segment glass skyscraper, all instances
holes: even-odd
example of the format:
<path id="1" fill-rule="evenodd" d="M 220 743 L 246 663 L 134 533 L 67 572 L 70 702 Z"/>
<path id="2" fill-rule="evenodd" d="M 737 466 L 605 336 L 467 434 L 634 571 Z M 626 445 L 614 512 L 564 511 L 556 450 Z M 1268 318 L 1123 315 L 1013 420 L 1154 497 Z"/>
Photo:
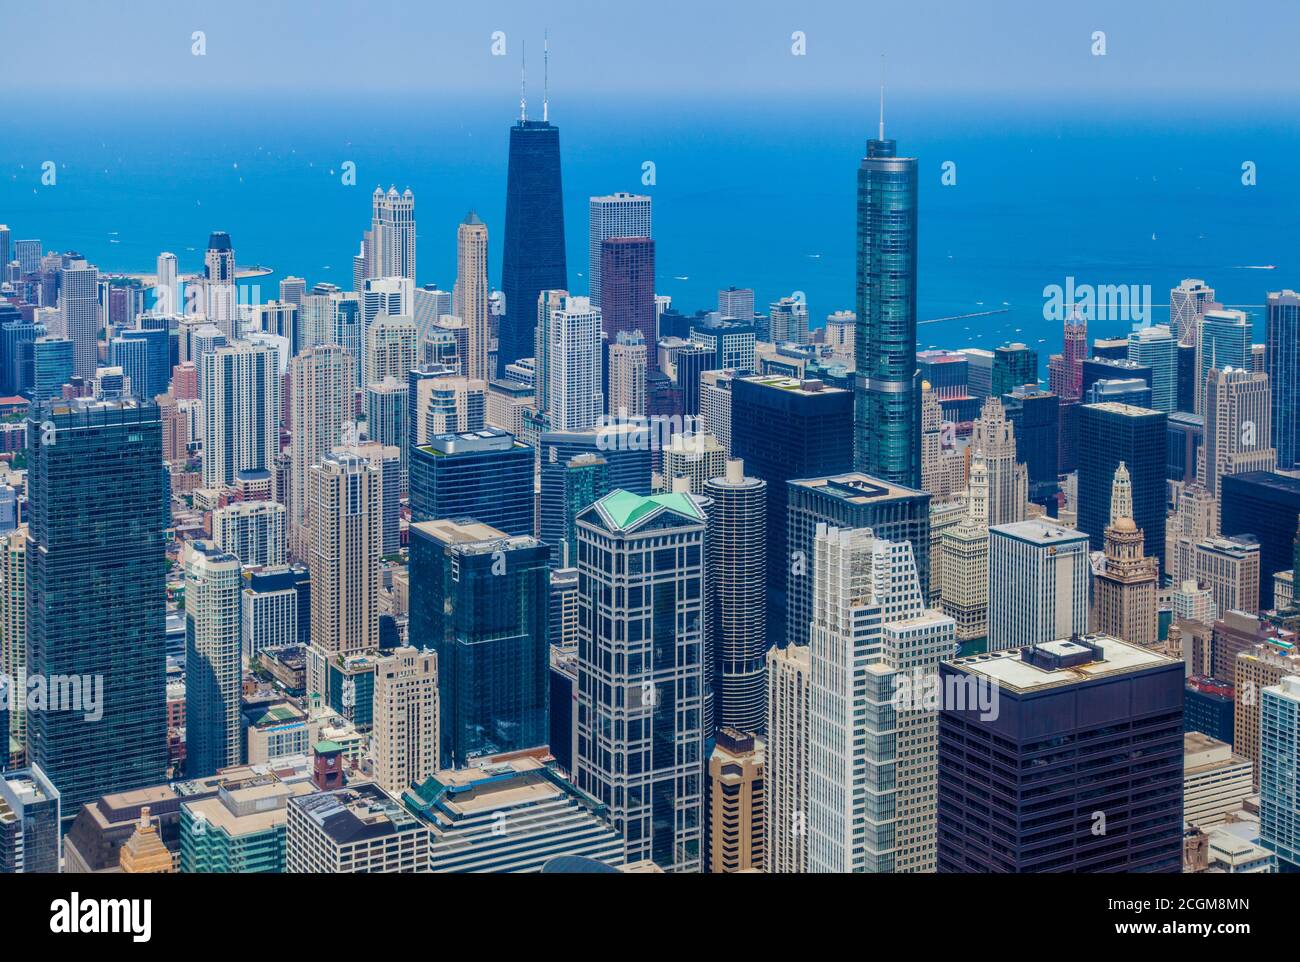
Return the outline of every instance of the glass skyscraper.
<path id="1" fill-rule="evenodd" d="M 855 331 L 856 377 L 855 416 L 855 465 L 858 471 L 895 483 L 919 489 L 921 470 L 920 420 L 921 402 L 920 377 L 916 365 L 917 293 L 917 160 L 897 156 L 896 141 L 884 139 L 883 116 L 879 138 L 867 141 L 867 152 L 859 167 L 857 187 L 857 323 Z"/>
<path id="2" fill-rule="evenodd" d="M 496 377 L 505 377 L 506 366 L 523 357 L 533 357 L 538 297 L 542 290 L 567 289 L 559 136 L 559 130 L 545 119 L 531 121 L 522 117 L 510 130 L 505 232 L 501 280 L 507 308 L 500 327 Z"/>
<path id="3" fill-rule="evenodd" d="M 510 535 L 531 534 L 533 530 L 534 492 L 533 483 L 534 449 L 519 442 L 509 433 L 494 428 L 477 432 L 441 435 L 431 439 L 429 444 L 412 448 L 409 481 L 411 521 L 471 518 L 500 529 Z"/>
<path id="4" fill-rule="evenodd" d="M 440 767 L 464 767 L 470 759 L 547 744 L 549 548 L 531 536 L 512 537 L 483 523 L 442 521 L 415 523 L 410 528 L 410 642 L 437 651 L 440 725 Z"/>
<path id="5" fill-rule="evenodd" d="M 1277 454 L 1278 470 L 1291 470 L 1300 464 L 1300 294 L 1287 290 L 1267 295 L 1267 318 L 1266 325 L 1268 374 L 1272 393 L 1272 442 Z"/>
<path id="6" fill-rule="evenodd" d="M 75 816 L 83 804 L 105 794 L 155 785 L 165 781 L 168 756 L 166 697 L 164 500 L 160 416 L 153 403 L 77 401 L 37 407 L 27 421 L 29 462 L 28 635 L 29 672 L 49 677 L 60 674 L 81 680 L 82 704 L 69 709 L 31 712 L 28 721 L 28 758 L 43 770 L 62 796 L 65 822 Z M 86 694 L 100 692 L 99 706 L 87 704 Z"/>

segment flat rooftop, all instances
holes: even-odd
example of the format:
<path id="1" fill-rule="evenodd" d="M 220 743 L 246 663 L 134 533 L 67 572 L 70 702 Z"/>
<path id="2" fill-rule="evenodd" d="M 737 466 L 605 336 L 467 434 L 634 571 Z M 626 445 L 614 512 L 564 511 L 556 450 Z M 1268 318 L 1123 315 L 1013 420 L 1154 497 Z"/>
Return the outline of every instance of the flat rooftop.
<path id="1" fill-rule="evenodd" d="M 1056 545 L 1088 541 L 1088 535 L 1082 531 L 1043 519 L 1030 519 L 1028 520 L 993 526 L 989 529 L 991 533 L 996 532 L 1001 535 L 1014 538 L 1029 543 L 1043 545 Z"/>
<path id="2" fill-rule="evenodd" d="M 1010 692 L 1025 693 L 1119 676 L 1183 663 L 1158 653 L 1105 635 L 1088 635 L 1083 640 L 1101 646 L 1103 657 L 1056 670 L 1045 670 L 1023 661 L 1020 649 L 969 656 L 944 662 L 968 673 L 984 676 Z M 1060 640 L 1037 646 L 1058 655 L 1069 656 L 1085 651 L 1085 646 L 1071 640 Z"/>
<path id="3" fill-rule="evenodd" d="M 825 477 L 789 480 L 789 484 L 798 487 L 818 491 L 823 494 L 854 504 L 865 504 L 869 502 L 896 498 L 903 499 L 927 496 L 925 492 L 889 482 L 860 472 L 849 472 Z"/>

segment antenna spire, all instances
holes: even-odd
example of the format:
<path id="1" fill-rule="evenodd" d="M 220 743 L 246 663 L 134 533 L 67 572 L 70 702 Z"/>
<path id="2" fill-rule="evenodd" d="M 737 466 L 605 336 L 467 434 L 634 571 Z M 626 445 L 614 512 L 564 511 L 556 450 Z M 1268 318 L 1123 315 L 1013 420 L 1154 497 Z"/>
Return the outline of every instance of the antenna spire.
<path id="1" fill-rule="evenodd" d="M 885 123 L 884 119 L 885 97 L 885 54 L 881 53 L 881 60 L 880 104 L 879 111 L 879 118 L 878 139 L 882 141 L 885 139 Z"/>
<path id="2" fill-rule="evenodd" d="M 544 31 L 544 88 L 543 111 L 543 121 L 548 121 L 549 91 L 549 44 L 548 31 Z"/>
<path id="3" fill-rule="evenodd" d="M 521 91 L 520 108 L 521 112 L 520 117 L 521 122 L 526 121 L 526 40 L 521 42 Z"/>

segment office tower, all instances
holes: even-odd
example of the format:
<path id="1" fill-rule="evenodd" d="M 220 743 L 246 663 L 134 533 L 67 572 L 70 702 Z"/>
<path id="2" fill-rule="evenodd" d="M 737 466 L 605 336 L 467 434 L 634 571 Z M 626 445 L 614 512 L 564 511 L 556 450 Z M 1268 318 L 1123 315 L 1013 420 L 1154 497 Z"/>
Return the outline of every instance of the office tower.
<path id="1" fill-rule="evenodd" d="M 1090 570 L 1087 535 L 1039 518 L 1001 526 L 989 527 L 989 652 L 1040 644 L 1088 632 Z"/>
<path id="2" fill-rule="evenodd" d="M 699 425 L 701 429 L 711 434 L 718 439 L 729 457 L 732 453 L 731 446 L 731 392 L 732 382 L 736 372 L 732 370 L 712 370 L 701 373 Z"/>
<path id="3" fill-rule="evenodd" d="M 63 385 L 69 382 L 73 376 L 75 364 L 73 341 L 65 337 L 43 336 L 32 342 L 33 372 L 30 396 L 33 403 L 60 397 Z"/>
<path id="4" fill-rule="evenodd" d="M 262 650 L 310 644 L 310 579 L 305 568 L 280 566 L 246 573 L 244 586 L 241 591 L 242 657 L 250 662 L 256 662 Z"/>
<path id="5" fill-rule="evenodd" d="M 820 524 L 843 528 L 869 528 L 880 539 L 911 544 L 923 595 L 928 597 L 930 568 L 929 493 L 891 484 L 856 472 L 819 477 L 796 477 L 787 483 L 786 534 L 783 538 L 786 550 L 784 565 L 777 570 L 780 580 L 775 580 L 768 568 L 768 591 L 770 596 L 774 582 L 785 586 L 786 622 L 774 625 L 769 621 L 769 637 L 777 644 L 806 644 L 812 615 L 813 584 L 811 578 L 816 530 Z M 768 565 L 774 564 L 769 552 Z"/>
<path id="6" fill-rule="evenodd" d="M 61 814 L 60 793 L 37 765 L 26 768 L 15 768 L 0 774 L 0 874 L 56 874 L 60 872 L 60 828 Z"/>
<path id="7" fill-rule="evenodd" d="M 1122 392 L 1135 393 L 1150 391 L 1153 383 L 1153 371 L 1151 366 L 1124 358 L 1093 357 L 1083 360 L 1081 367 L 1081 386 L 1083 400 L 1091 404 L 1095 395 L 1111 395 Z"/>
<path id="8" fill-rule="evenodd" d="M 547 743 L 548 589 L 548 547 L 530 535 L 512 537 L 490 525 L 469 520 L 416 522 L 410 529 L 411 552 L 410 613 L 412 635 L 437 652 L 440 724 L 439 767 L 464 767 L 474 758 L 540 746 Z"/>
<path id="9" fill-rule="evenodd" d="M 240 336 L 237 299 L 237 271 L 235 257 L 229 233 L 217 231 L 210 234 L 207 250 L 205 254 L 205 268 L 202 280 L 195 285 L 203 301 L 198 305 L 198 312 L 222 331 L 228 342 L 233 343 Z"/>
<path id="10" fill-rule="evenodd" d="M 139 788 L 164 782 L 167 759 L 164 630 L 165 574 L 163 473 L 161 469 L 161 426 L 156 405 L 131 401 L 97 403 L 79 399 L 33 410 L 28 422 L 27 668 L 30 676 L 74 676 L 102 693 L 101 712 L 85 706 L 89 693 L 83 690 L 83 711 L 35 712 L 28 717 L 27 761 L 40 767 L 62 794 L 64 816 L 70 821 L 84 803 L 105 793 Z"/>
<path id="11" fill-rule="evenodd" d="M 191 778 L 212 775 L 220 769 L 241 763 L 240 699 L 241 661 L 240 559 L 208 541 L 187 542 L 184 553 L 186 634 L 186 772 Z"/>
<path id="12" fill-rule="evenodd" d="M 1038 386 L 1038 354 L 1023 343 L 1013 343 L 999 347 L 995 350 L 991 374 L 991 394 L 997 397 L 1028 385 Z"/>
<path id="13" fill-rule="evenodd" d="M 409 372 L 407 378 L 408 435 L 411 446 L 425 444 L 433 437 L 443 434 L 476 432 L 484 429 L 486 420 L 487 396 L 487 382 L 431 371 L 415 369 Z"/>
<path id="14" fill-rule="evenodd" d="M 1208 308 L 1202 313 L 1198 328 L 1196 363 L 1196 384 L 1195 413 L 1204 415 L 1207 377 L 1211 368 L 1251 370 L 1251 356 L 1252 327 L 1248 316 L 1244 311 L 1218 308 Z"/>
<path id="15" fill-rule="evenodd" d="M 970 697 L 944 704 L 940 711 L 938 767 L 938 872 L 1179 872 L 1181 867 L 1183 759 L 1183 663 L 1106 636 L 1092 635 L 945 662 L 939 668 L 944 690 L 997 693 L 996 711 Z M 1102 742 L 1108 746 L 1103 753 L 1064 748 Z M 1043 744 L 1062 746 L 1062 750 L 1045 757 Z M 1000 800 L 995 806 L 986 804 L 991 792 Z"/>
<path id="16" fill-rule="evenodd" d="M 417 364 L 417 345 L 416 326 L 410 318 L 381 315 L 370 324 L 367 334 L 365 382 L 369 384 L 383 381 L 387 376 L 404 382 L 408 374 Z"/>
<path id="17" fill-rule="evenodd" d="M 157 256 L 156 267 L 153 313 L 157 315 L 173 315 L 182 313 L 180 294 L 181 289 L 178 271 L 178 260 L 175 254 L 170 252 L 162 252 Z"/>
<path id="18" fill-rule="evenodd" d="M 1234 740 L 1234 689 L 1231 681 L 1221 681 L 1205 676 L 1192 675 L 1188 677 L 1184 695 L 1184 732 L 1201 732 L 1214 739 L 1231 745 Z M 1251 781 L 1248 772 L 1247 785 Z"/>
<path id="19" fill-rule="evenodd" d="M 1102 403 L 1083 405 L 1079 408 L 1078 441 L 1078 529 L 1088 533 L 1093 550 L 1104 550 L 1104 533 L 1109 517 L 1112 482 L 1120 462 L 1124 462 L 1130 475 L 1133 495 L 1133 520 L 1144 535 L 1144 550 L 1163 564 L 1165 547 L 1165 479 L 1166 415 L 1162 412 L 1122 404 Z"/>
<path id="20" fill-rule="evenodd" d="M 612 195 L 592 196 L 589 201 L 588 274 L 591 303 L 598 308 L 602 306 L 602 245 L 605 240 L 615 237 L 652 237 L 652 205 L 650 196 L 618 192 Z"/>
<path id="21" fill-rule="evenodd" d="M 1193 579 L 1180 582 L 1174 590 L 1172 596 L 1172 616 L 1174 621 L 1195 621 L 1211 627 L 1218 617 L 1218 610 L 1211 591 L 1207 588 L 1200 588 Z"/>
<path id="22" fill-rule="evenodd" d="M 572 860 L 615 867 L 624 865 L 624 840 L 608 823 L 606 810 L 599 802 L 582 793 L 531 754 L 495 759 L 482 767 L 439 771 L 410 789 L 402 799 L 408 809 L 417 813 L 431 831 L 429 870 L 436 873 L 509 872 L 514 874 L 553 870 L 550 866 Z"/>
<path id="23" fill-rule="evenodd" d="M 364 782 L 289 799 L 285 853 L 285 873 L 337 874 L 414 873 L 428 871 L 430 834 L 427 826 L 373 782 Z"/>
<path id="24" fill-rule="evenodd" d="M 369 461 L 378 473 L 379 485 L 378 499 L 380 555 L 386 558 L 398 555 L 400 547 L 400 449 L 373 441 L 351 444 L 335 449 L 362 457 Z"/>
<path id="25" fill-rule="evenodd" d="M 988 517 L 990 525 L 1007 524 L 1023 520 L 1026 516 L 1028 500 L 1028 471 L 1026 465 L 1017 460 L 1017 440 L 1014 426 L 1007 420 L 1005 410 L 999 397 L 992 397 L 984 403 L 980 416 L 975 420 L 970 445 L 973 454 L 983 457 L 988 475 L 989 490 L 988 501 Z"/>
<path id="26" fill-rule="evenodd" d="M 1273 578 L 1276 573 L 1293 567 L 1293 543 L 1300 512 L 1300 479 L 1275 472 L 1252 472 L 1223 477 L 1220 519 L 1220 530 L 1224 536 L 1252 535 L 1258 540 L 1260 548 L 1260 578 L 1259 603 L 1264 610 L 1274 608 Z"/>
<path id="27" fill-rule="evenodd" d="M 27 662 L 27 577 L 26 548 L 28 532 L 25 524 L 0 536 L 0 677 L 15 679 L 25 675 Z M 0 728 L 0 756 L 7 758 L 10 765 L 26 751 L 26 700 L 24 692 L 23 697 L 11 699 L 7 707 L 7 725 Z"/>
<path id="28" fill-rule="evenodd" d="M 504 380 L 494 380 L 488 383 L 485 412 L 485 424 L 519 436 L 535 421 L 535 390 L 530 386 L 512 378 Z"/>
<path id="29" fill-rule="evenodd" d="M 1204 434 L 1204 420 L 1200 416 L 1182 411 L 1176 411 L 1168 416 L 1167 429 L 1166 479 L 1186 485 L 1195 484 L 1198 462 Z"/>
<path id="30" fill-rule="evenodd" d="M 1012 425 L 1016 442 L 1016 457 L 1026 468 L 1030 502 L 1047 506 L 1055 505 L 1059 489 L 1060 403 L 1056 395 L 1027 384 L 1001 396 L 1006 419 Z"/>
<path id="31" fill-rule="evenodd" d="M 989 592 L 989 543 L 988 510 L 989 488 L 987 464 L 977 453 L 972 462 L 970 483 L 964 514 L 960 522 L 943 530 L 940 540 L 941 547 L 939 563 L 942 567 L 941 610 L 955 621 L 955 637 L 960 643 L 986 637 L 988 632 Z"/>
<path id="32" fill-rule="evenodd" d="M 23 359 L 24 348 L 39 337 L 48 333 L 44 325 L 25 318 L 20 310 L 0 298 L 0 391 L 6 397 L 20 394 L 29 389 L 32 374 L 29 366 L 24 372 Z"/>
<path id="33" fill-rule="evenodd" d="M 1129 355 L 1129 339 L 1125 336 L 1115 338 L 1096 338 L 1093 343 L 1092 352 L 1092 359 L 1128 360 Z"/>
<path id="34" fill-rule="evenodd" d="M 705 620 L 712 647 L 715 714 L 717 725 L 762 735 L 767 721 L 765 659 L 768 648 L 764 598 L 766 579 L 766 481 L 745 475 L 743 461 L 727 461 L 724 474 L 704 482 L 702 493 L 713 502 L 708 510 L 707 569 Z"/>
<path id="35" fill-rule="evenodd" d="M 93 376 L 98 362 L 98 340 L 99 322 L 97 298 L 98 270 L 84 260 L 73 260 L 61 269 L 59 284 L 59 308 L 65 324 L 66 334 L 73 344 L 74 374 L 88 378 Z"/>
<path id="36" fill-rule="evenodd" d="M 279 300 L 284 303 L 292 305 L 301 310 L 303 299 L 306 294 L 306 282 L 304 278 L 293 276 L 287 276 L 280 281 L 279 288 Z"/>
<path id="37" fill-rule="evenodd" d="M 647 362 L 646 343 L 643 335 L 638 331 L 621 331 L 616 334 L 615 342 L 609 345 L 608 408 L 611 416 L 626 417 L 646 416 L 648 412 L 646 390 Z"/>
<path id="38" fill-rule="evenodd" d="M 398 447 L 400 462 L 399 480 L 401 496 L 407 495 L 409 474 L 408 391 L 403 379 L 388 377 L 379 382 L 371 383 L 367 386 L 365 400 L 367 436 L 383 445 Z"/>
<path id="39" fill-rule="evenodd" d="M 707 871 L 716 874 L 763 871 L 765 863 L 766 786 L 764 744 L 752 734 L 725 725 L 717 733 L 716 745 L 708 761 L 708 815 L 709 823 Z"/>
<path id="40" fill-rule="evenodd" d="M 506 365 L 533 353 L 537 301 L 540 291 L 568 288 L 565 249 L 559 130 L 547 120 L 545 105 L 542 120 L 528 120 L 521 104 L 521 118 L 510 130 L 502 283 L 506 312 L 501 321 L 495 377 L 504 377 Z M 493 376 L 485 372 L 470 375 L 485 378 Z"/>
<path id="41" fill-rule="evenodd" d="M 1300 295 L 1291 290 L 1268 293 L 1266 323 L 1268 380 L 1272 390 L 1272 429 L 1271 442 L 1277 453 L 1278 469 L 1288 471 L 1300 466 Z"/>
<path id="42" fill-rule="evenodd" d="M 13 243 L 14 252 L 13 257 L 19 262 L 21 274 L 39 273 L 42 257 L 42 245 L 40 240 L 21 240 L 15 239 Z"/>
<path id="43" fill-rule="evenodd" d="M 342 656 L 378 649 L 378 608 L 380 545 L 379 516 L 379 474 L 368 460 L 353 454 L 329 452 L 309 468 L 305 493 L 311 525 L 307 556 L 311 579 L 311 644 L 309 652 L 309 692 L 333 696 L 326 686 L 326 662 Z"/>
<path id="44" fill-rule="evenodd" d="M 790 555 L 787 543 L 787 480 L 825 477 L 850 471 L 853 463 L 852 433 L 853 395 L 849 391 L 825 386 L 819 381 L 798 381 L 776 376 L 737 377 L 732 383 L 732 457 L 743 460 L 752 475 L 767 482 L 767 575 L 769 644 L 785 644 L 787 627 L 786 592 L 787 576 L 798 559 Z M 805 631 L 807 618 L 801 611 L 799 623 Z M 790 640 L 798 641 L 803 635 L 795 634 Z"/>
<path id="45" fill-rule="evenodd" d="M 1169 328 L 1176 334 L 1179 344 L 1194 346 L 1197 342 L 1198 327 L 1201 315 L 1206 309 L 1215 305 L 1215 291 L 1199 279 L 1184 279 L 1177 288 L 1171 289 Z"/>
<path id="46" fill-rule="evenodd" d="M 1237 369 L 1213 367 L 1207 372 L 1204 399 L 1204 442 L 1200 450 L 1199 479 L 1218 501 L 1222 494 L 1222 478 L 1227 475 L 1259 471 L 1272 471 L 1276 465 L 1276 453 L 1272 446 L 1271 414 L 1272 402 L 1268 375 Z"/>
<path id="47" fill-rule="evenodd" d="M 1192 484 L 1174 488 L 1175 498 L 1173 508 L 1168 515 L 1166 539 L 1165 571 L 1172 583 L 1176 585 L 1187 580 L 1195 580 L 1193 549 L 1197 543 L 1215 534 L 1218 529 L 1218 507 L 1212 495 L 1202 485 Z"/>
<path id="48" fill-rule="evenodd" d="M 603 320 L 603 329 L 610 343 L 614 343 L 619 331 L 638 331 L 643 336 L 647 351 L 646 361 L 648 377 L 658 370 L 657 331 L 654 286 L 655 246 L 652 238 L 639 236 L 611 237 L 602 242 L 601 304 L 599 309 Z"/>
<path id="49" fill-rule="evenodd" d="M 733 319 L 749 323 L 753 323 L 755 316 L 755 302 L 753 288 L 737 288 L 733 286 L 723 290 L 718 290 L 717 311 L 720 319 Z"/>
<path id="50" fill-rule="evenodd" d="M 285 562 L 286 524 L 286 508 L 275 501 L 239 501 L 220 507 L 212 512 L 212 538 L 216 547 L 236 557 L 241 565 L 251 567 L 282 566 Z"/>
<path id="51" fill-rule="evenodd" d="M 462 373 L 470 378 L 485 379 L 489 378 L 488 355 L 490 343 L 490 325 L 488 301 L 490 291 L 487 276 L 488 248 L 488 230 L 482 220 L 472 210 L 458 227 L 457 259 L 457 274 L 453 296 L 453 313 L 463 321 L 468 331 L 467 349 L 463 362 Z"/>
<path id="52" fill-rule="evenodd" d="M 1151 369 L 1152 408 L 1169 413 L 1176 411 L 1177 377 L 1177 342 L 1168 324 L 1138 328 L 1129 335 L 1127 359 Z"/>
<path id="53" fill-rule="evenodd" d="M 947 497 L 957 492 L 965 484 L 966 464 L 965 453 L 957 450 L 955 444 L 951 443 L 953 432 L 948 432 L 949 443 L 945 444 L 945 431 L 941 404 L 935 393 L 927 386 L 923 386 L 921 426 L 922 470 L 921 488 L 937 498 Z"/>
<path id="54" fill-rule="evenodd" d="M 238 473 L 253 471 L 269 471 L 279 450 L 280 396 L 281 379 L 276 352 L 267 345 L 240 343 L 219 348 L 202 356 L 200 386 L 204 424 L 203 485 L 214 489 L 232 485 Z"/>
<path id="55" fill-rule="evenodd" d="M 627 841 L 628 860 L 651 859 L 664 870 L 691 872 L 702 868 L 704 746 L 703 715 L 703 559 L 706 519 L 692 497 L 681 493 L 644 497 L 619 489 L 583 511 L 578 517 L 580 597 L 577 786 L 607 805 L 612 823 Z M 616 591 L 627 603 L 614 603 Z"/>
<path id="56" fill-rule="evenodd" d="M 306 530 L 310 525 L 308 489 L 311 468 L 343 438 L 345 423 L 351 421 L 354 359 L 344 348 L 334 343 L 311 348 L 294 357 L 289 364 L 291 452 L 290 534 L 299 557 L 306 557 L 307 543 Z"/>
<path id="57" fill-rule="evenodd" d="M 933 872 L 935 835 L 934 767 L 937 717 L 909 698 L 895 697 L 896 690 L 934 673 L 941 659 L 955 653 L 954 621 L 936 612 L 927 611 L 910 544 L 877 539 L 869 529 L 842 529 L 818 525 L 814 555 L 814 591 L 810 656 L 808 864 L 809 872 Z M 893 777 L 877 778 L 879 771 L 889 771 Z"/>
<path id="58" fill-rule="evenodd" d="M 594 452 L 578 454 L 563 461 L 543 464 L 540 479 L 540 509 L 537 528 L 541 540 L 552 548 L 550 564 L 553 569 L 569 568 L 576 562 L 577 546 L 576 517 L 580 512 L 617 487 L 610 481 L 610 462 L 602 455 Z"/>
<path id="59" fill-rule="evenodd" d="M 1239 611 L 1254 615 L 1260 611 L 1261 554 L 1259 541 L 1250 535 L 1208 537 L 1193 546 L 1192 555 L 1193 576 L 1198 583 L 1209 590 L 1219 612 Z"/>
<path id="60" fill-rule="evenodd" d="M 534 450 L 498 429 L 486 429 L 475 433 L 437 435 L 425 445 L 412 447 L 409 484 L 412 521 L 429 521 L 448 518 L 470 518 L 499 529 L 511 536 L 530 534 L 533 529 L 533 490 Z"/>
<path id="61" fill-rule="evenodd" d="M 0 224 L 0 268 L 7 268 L 11 260 L 11 232 L 8 225 Z M 0 283 L 8 279 L 6 275 L 0 273 Z"/>
<path id="62" fill-rule="evenodd" d="M 1300 655 L 1292 638 L 1283 637 L 1277 632 L 1261 632 L 1257 625 L 1247 625 L 1249 637 L 1246 644 L 1231 657 L 1229 679 L 1235 697 L 1232 722 L 1232 744 L 1235 753 L 1250 760 L 1254 766 L 1254 786 L 1258 791 L 1261 766 L 1261 726 L 1260 695 L 1267 687 L 1279 685 L 1283 678 L 1300 673 Z"/>
<path id="63" fill-rule="evenodd" d="M 966 392 L 970 397 L 985 398 L 992 395 L 992 371 L 994 354 L 987 350 L 975 348 L 965 348 L 955 353 L 961 358 L 965 359 L 965 376 Z M 955 381 L 954 387 L 962 382 L 957 374 L 950 377 Z M 935 375 L 934 365 L 929 364 L 931 377 Z M 944 378 L 938 378 L 932 383 L 944 383 Z M 947 363 L 956 364 L 958 358 L 954 358 Z M 961 396 L 955 392 L 952 396 Z"/>
<path id="64" fill-rule="evenodd" d="M 116 365 L 125 367 L 130 378 L 133 393 L 139 398 L 151 400 L 168 390 L 171 369 L 170 356 L 170 333 L 164 328 L 123 330 L 111 343 L 110 362 Z"/>
<path id="65" fill-rule="evenodd" d="M 313 795 L 317 789 L 312 782 L 301 777 L 281 777 L 280 773 L 258 771 L 251 767 L 234 769 L 217 780 L 217 790 L 179 798 L 179 847 L 178 870 L 184 874 L 207 873 L 282 873 L 284 869 L 289 799 Z M 173 856 L 160 839 L 165 830 L 159 817 L 145 828 L 146 815 L 141 818 L 142 831 L 152 832 L 154 852 L 172 862 Z"/>
<path id="66" fill-rule="evenodd" d="M 784 297 L 769 305 L 769 313 L 770 335 L 772 343 L 779 345 L 786 343 L 805 344 L 809 342 L 808 306 L 803 300 L 792 297 Z"/>
<path id="67" fill-rule="evenodd" d="M 674 433 L 667 447 L 662 449 L 662 491 L 674 490 L 674 480 L 685 479 L 690 493 L 703 495 L 706 481 L 720 477 L 725 473 L 726 453 L 719 441 L 707 433 L 696 432 L 686 434 Z"/>
<path id="68" fill-rule="evenodd" d="M 601 369 L 601 313 L 585 298 L 565 295 L 551 314 L 548 327 L 549 343 L 546 377 L 547 416 L 549 425 L 556 430 L 579 430 L 594 426 L 604 410 Z"/>
<path id="69" fill-rule="evenodd" d="M 393 184 L 386 193 L 378 185 L 372 195 L 372 219 L 370 231 L 366 233 L 363 245 L 364 259 L 364 278 L 404 277 L 414 285 L 416 278 L 416 224 L 414 216 L 414 195 L 408 187 L 400 196 Z"/>
<path id="70" fill-rule="evenodd" d="M 403 645 L 380 658 L 376 667 L 374 687 L 374 723 L 373 736 L 376 782 L 389 793 L 398 796 L 414 783 L 420 783 L 438 769 L 439 724 L 439 703 L 438 660 L 435 653 Z"/>
<path id="71" fill-rule="evenodd" d="M 1088 357 L 1087 320 L 1075 307 L 1064 321 L 1062 354 L 1052 355 L 1049 361 L 1049 390 L 1066 402 L 1080 399 L 1083 395 L 1083 362 Z"/>
<path id="72" fill-rule="evenodd" d="M 920 379 L 916 369 L 917 215 L 917 159 L 896 156 L 896 141 L 884 139 L 883 106 L 878 139 L 869 140 L 857 174 L 857 303 L 855 409 L 855 469 L 875 477 L 914 488 L 920 486 Z"/>
<path id="73" fill-rule="evenodd" d="M 767 653 L 766 779 L 765 868 L 768 873 L 803 873 L 807 871 L 808 760 L 809 709 L 811 666 L 809 645 L 791 645 L 781 648 L 770 648 Z"/>
<path id="74" fill-rule="evenodd" d="M 1288 872 L 1300 870 L 1300 790 L 1295 773 L 1300 765 L 1300 676 L 1291 675 L 1281 679 L 1278 685 L 1263 689 L 1261 701 L 1260 802 L 1260 843 L 1286 864 Z"/>
<path id="75" fill-rule="evenodd" d="M 412 300 L 413 307 L 404 313 L 412 315 L 417 327 L 419 336 L 422 341 L 429 336 L 434 324 L 444 316 L 454 315 L 453 292 L 441 290 L 437 284 L 426 284 L 413 289 Z"/>
<path id="76" fill-rule="evenodd" d="M 1094 574 L 1092 630 L 1135 644 L 1150 645 L 1157 643 L 1157 594 L 1159 575 L 1155 559 L 1145 557 L 1142 533 L 1133 521 L 1131 481 L 1126 466 L 1121 462 L 1114 476 L 1109 524 L 1105 531 L 1104 561 L 1101 568 Z"/>

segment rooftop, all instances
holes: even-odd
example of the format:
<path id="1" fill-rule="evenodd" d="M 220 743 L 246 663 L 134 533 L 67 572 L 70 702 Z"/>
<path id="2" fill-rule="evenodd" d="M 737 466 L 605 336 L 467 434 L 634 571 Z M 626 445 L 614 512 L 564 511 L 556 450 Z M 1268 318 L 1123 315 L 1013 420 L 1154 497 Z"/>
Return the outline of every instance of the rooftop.
<path id="1" fill-rule="evenodd" d="M 1019 649 L 964 657 L 945 662 L 970 674 L 982 675 L 1009 692 L 1026 693 L 1182 664 L 1177 661 L 1153 651 L 1104 635 L 1089 635 L 1077 640 L 1062 640 L 1035 646 L 1052 660 L 1059 658 L 1069 667 L 1041 668 L 1024 659 L 1025 653 L 1032 649 Z M 1089 644 L 1099 648 L 1103 657 L 1076 661 Z"/>
<path id="2" fill-rule="evenodd" d="M 990 532 L 1030 543 L 1042 545 L 1058 545 L 1078 543 L 1087 543 L 1088 535 L 1084 532 L 1042 519 L 1030 519 L 1024 521 L 992 526 Z"/>

